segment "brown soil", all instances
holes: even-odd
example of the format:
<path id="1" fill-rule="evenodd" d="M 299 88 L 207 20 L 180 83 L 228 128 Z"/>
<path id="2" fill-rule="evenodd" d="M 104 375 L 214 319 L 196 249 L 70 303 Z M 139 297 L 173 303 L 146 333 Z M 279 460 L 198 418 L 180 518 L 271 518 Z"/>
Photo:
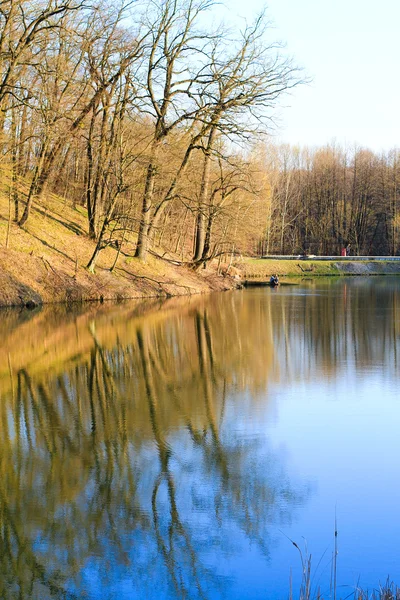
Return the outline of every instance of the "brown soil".
<path id="1" fill-rule="evenodd" d="M 202 293 L 218 290 L 232 289 L 235 285 L 235 279 L 229 275 L 218 274 L 213 266 L 195 271 L 152 256 L 145 263 L 133 257 L 134 240 L 130 240 L 124 247 L 115 269 L 109 272 L 117 253 L 116 249 L 109 247 L 102 251 L 94 275 L 85 268 L 94 250 L 94 243 L 87 235 L 87 222 L 85 210 L 79 206 L 74 209 L 57 196 L 49 194 L 44 203 L 34 208 L 25 228 L 12 223 L 10 228 L 7 247 L 8 216 L 9 212 L 6 181 L 3 176 L 3 184 L 0 188 L 0 306 L 33 306 L 44 303 L 101 300 L 119 300 L 131 298 L 162 297 Z M 20 194 L 23 199 L 26 190 L 21 185 Z"/>

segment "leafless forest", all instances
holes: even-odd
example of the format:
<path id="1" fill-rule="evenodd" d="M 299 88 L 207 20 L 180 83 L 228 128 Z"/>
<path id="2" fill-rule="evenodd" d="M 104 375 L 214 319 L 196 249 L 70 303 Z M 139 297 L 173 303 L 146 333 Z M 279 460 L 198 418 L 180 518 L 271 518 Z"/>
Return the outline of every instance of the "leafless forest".
<path id="1" fill-rule="evenodd" d="M 46 192 L 56 192 L 67 204 L 87 209 L 87 234 L 96 242 L 88 267 L 93 269 L 100 251 L 112 243 L 119 251 L 127 243 L 133 244 L 136 256 L 145 259 L 149 251 L 197 266 L 217 256 L 235 253 L 265 254 L 309 252 L 337 255 L 341 246 L 350 243 L 354 254 L 397 254 L 400 248 L 398 207 L 400 182 L 399 151 L 395 149 L 381 156 L 355 146 L 347 150 L 331 145 L 321 149 L 300 149 L 274 144 L 275 119 L 281 99 L 307 78 L 276 40 L 265 14 L 227 27 L 222 9 L 212 0 L 156 0 L 86 3 L 73 0 L 1 0 L 0 5 L 0 161 L 1 192 L 8 196 L 9 210 L 2 217 L 26 227 L 32 211 L 46 205 Z"/>

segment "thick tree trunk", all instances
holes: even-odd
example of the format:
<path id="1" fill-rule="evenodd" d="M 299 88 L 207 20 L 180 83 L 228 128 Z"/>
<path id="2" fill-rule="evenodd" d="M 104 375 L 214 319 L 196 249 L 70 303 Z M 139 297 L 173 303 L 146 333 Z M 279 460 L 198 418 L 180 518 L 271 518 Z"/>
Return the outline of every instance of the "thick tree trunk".
<path id="1" fill-rule="evenodd" d="M 92 187 L 92 207 L 91 216 L 92 222 L 90 226 L 90 235 L 96 238 L 96 233 L 98 230 L 98 224 L 99 214 L 102 210 L 103 197 L 107 190 L 105 188 L 105 179 L 106 175 L 105 160 L 106 147 L 108 138 L 107 131 L 107 125 L 109 106 L 104 107 L 102 116 L 100 134 L 100 143 L 97 152 L 97 165 Z"/>
<path id="2" fill-rule="evenodd" d="M 29 217 L 33 202 L 35 197 L 39 197 L 42 191 L 47 180 L 46 175 L 44 171 L 44 165 L 46 153 L 46 141 L 44 141 L 39 158 L 39 161 L 36 167 L 33 179 L 31 183 L 25 208 L 21 218 L 18 224 L 20 227 L 24 226 Z"/>
<path id="3" fill-rule="evenodd" d="M 93 134 L 95 119 L 95 109 L 94 107 L 90 125 L 87 143 L 87 166 L 86 189 L 86 200 L 88 219 L 89 235 L 92 239 L 96 239 L 96 231 L 95 222 L 96 224 L 95 206 L 93 200 Z"/>
<path id="4" fill-rule="evenodd" d="M 210 173 L 211 172 L 212 156 L 211 154 L 215 136 L 216 129 L 214 126 L 210 131 L 206 148 L 204 154 L 203 168 L 197 216 L 196 221 L 196 231 L 195 246 L 193 260 L 198 261 L 202 258 L 204 251 L 205 238 L 206 234 L 205 229 L 205 214 L 204 216 L 205 207 L 209 191 Z"/>
<path id="5" fill-rule="evenodd" d="M 99 239 L 97 243 L 94 251 L 87 265 L 87 269 L 91 272 L 94 273 L 95 268 L 98 257 L 102 247 L 100 239 Z"/>
<path id="6" fill-rule="evenodd" d="M 145 186 L 145 190 L 143 198 L 137 244 L 135 253 L 135 257 L 145 260 L 147 256 L 149 241 L 149 230 L 153 195 L 156 171 L 156 167 L 153 161 L 148 165 Z"/>
<path id="7" fill-rule="evenodd" d="M 19 215 L 18 190 L 17 187 L 18 163 L 17 136 L 17 125 L 16 120 L 15 107 L 12 111 L 11 122 L 11 131 L 12 149 L 11 153 L 12 169 L 12 191 L 11 195 L 14 203 L 14 221 L 18 223 Z"/>
<path id="8" fill-rule="evenodd" d="M 211 245 L 211 235 L 214 217 L 211 206 L 207 221 L 207 225 L 206 229 L 203 249 L 201 257 L 202 258 L 200 259 L 205 261 L 209 257 L 209 253 Z"/>

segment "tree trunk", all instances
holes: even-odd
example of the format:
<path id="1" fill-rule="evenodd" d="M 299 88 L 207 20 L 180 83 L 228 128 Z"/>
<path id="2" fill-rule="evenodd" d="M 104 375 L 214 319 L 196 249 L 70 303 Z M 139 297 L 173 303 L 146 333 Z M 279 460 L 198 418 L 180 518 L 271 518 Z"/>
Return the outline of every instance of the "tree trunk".
<path id="1" fill-rule="evenodd" d="M 11 130 L 12 150 L 11 154 L 12 164 L 12 198 L 14 202 L 14 221 L 18 223 L 19 215 L 19 207 L 18 198 L 17 181 L 18 161 L 17 138 L 17 126 L 16 122 L 15 107 L 12 111 L 11 126 Z"/>
<path id="2" fill-rule="evenodd" d="M 109 223 L 113 215 L 114 211 L 119 195 L 117 193 L 111 203 L 103 222 L 98 238 L 96 246 L 92 256 L 89 261 L 87 265 L 87 269 L 92 272 L 94 272 L 95 267 L 98 256 L 100 252 L 104 247 L 103 242 L 107 229 Z"/>
<path id="3" fill-rule="evenodd" d="M 43 167 L 45 159 L 46 151 L 46 139 L 43 143 L 40 154 L 38 163 L 36 167 L 33 179 L 31 183 L 25 208 L 22 216 L 18 224 L 21 228 L 25 224 L 29 216 L 33 201 L 36 196 L 39 196 L 44 186 L 44 182 L 48 179 L 43 179 Z"/>
<path id="4" fill-rule="evenodd" d="M 89 234 L 90 238 L 94 239 L 96 238 L 95 215 L 95 206 L 93 206 L 93 199 L 92 195 L 93 189 L 93 145 L 92 147 L 93 139 L 93 132 L 95 120 L 95 107 L 93 107 L 93 111 L 89 131 L 87 143 L 87 165 L 86 188 L 86 201 L 88 218 Z"/>
<path id="5" fill-rule="evenodd" d="M 150 212 L 152 207 L 152 201 L 155 181 L 156 167 L 152 160 L 149 165 L 148 165 L 142 206 L 141 213 L 141 217 L 135 254 L 135 257 L 145 260 L 147 256 L 149 241 Z"/>
<path id="6" fill-rule="evenodd" d="M 158 226 L 159 221 L 165 209 L 175 196 L 175 191 L 181 178 L 185 172 L 188 165 L 191 154 L 202 135 L 200 134 L 192 140 L 187 148 L 181 163 L 173 179 L 167 192 L 162 200 L 155 209 L 153 215 L 150 219 L 148 234 L 148 238 L 150 239 L 154 228 Z"/>
<path id="7" fill-rule="evenodd" d="M 214 126 L 210 131 L 206 149 L 204 153 L 204 157 L 202 177 L 200 190 L 198 210 L 196 221 L 196 232 L 195 247 L 193 259 L 195 261 L 199 261 L 203 255 L 204 251 L 205 237 L 205 223 L 204 208 L 207 200 L 209 188 L 210 177 L 212 158 L 211 153 L 215 136 L 216 129 Z"/>
<path id="8" fill-rule="evenodd" d="M 208 257 L 211 245 L 211 235 L 214 218 L 214 213 L 212 209 L 212 207 L 210 207 L 210 209 L 207 221 L 207 225 L 205 235 L 203 250 L 201 257 L 202 258 L 200 259 L 205 261 Z"/>
<path id="9" fill-rule="evenodd" d="M 93 231 L 96 238 L 96 233 L 98 229 L 98 216 L 101 211 L 104 197 L 104 193 L 106 193 L 105 184 L 106 173 L 105 162 L 106 147 L 108 139 L 107 132 L 107 124 L 109 108 L 107 104 L 103 109 L 102 116 L 100 134 L 100 143 L 97 152 L 97 165 L 92 188 L 92 212 L 91 216 L 92 220 L 91 229 L 91 236 Z"/>

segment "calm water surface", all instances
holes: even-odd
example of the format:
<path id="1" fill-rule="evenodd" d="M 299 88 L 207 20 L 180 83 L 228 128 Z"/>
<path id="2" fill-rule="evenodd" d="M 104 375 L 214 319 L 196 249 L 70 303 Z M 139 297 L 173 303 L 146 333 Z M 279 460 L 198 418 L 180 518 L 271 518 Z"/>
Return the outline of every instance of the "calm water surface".
<path id="1" fill-rule="evenodd" d="M 0 373 L 0 598 L 9 599 L 85 598 L 90 599 L 178 599 L 280 600 L 288 597 L 290 573 L 296 590 L 302 573 L 299 555 L 291 540 L 313 555 L 313 583 L 329 596 L 335 515 L 338 523 L 338 594 L 345 598 L 358 583 L 372 588 L 389 575 L 400 583 L 400 393 L 400 279 L 356 278 L 214 295 L 208 298 L 177 299 L 164 304 L 87 307 L 79 312 L 58 308 L 36 312 L 1 312 Z"/>

